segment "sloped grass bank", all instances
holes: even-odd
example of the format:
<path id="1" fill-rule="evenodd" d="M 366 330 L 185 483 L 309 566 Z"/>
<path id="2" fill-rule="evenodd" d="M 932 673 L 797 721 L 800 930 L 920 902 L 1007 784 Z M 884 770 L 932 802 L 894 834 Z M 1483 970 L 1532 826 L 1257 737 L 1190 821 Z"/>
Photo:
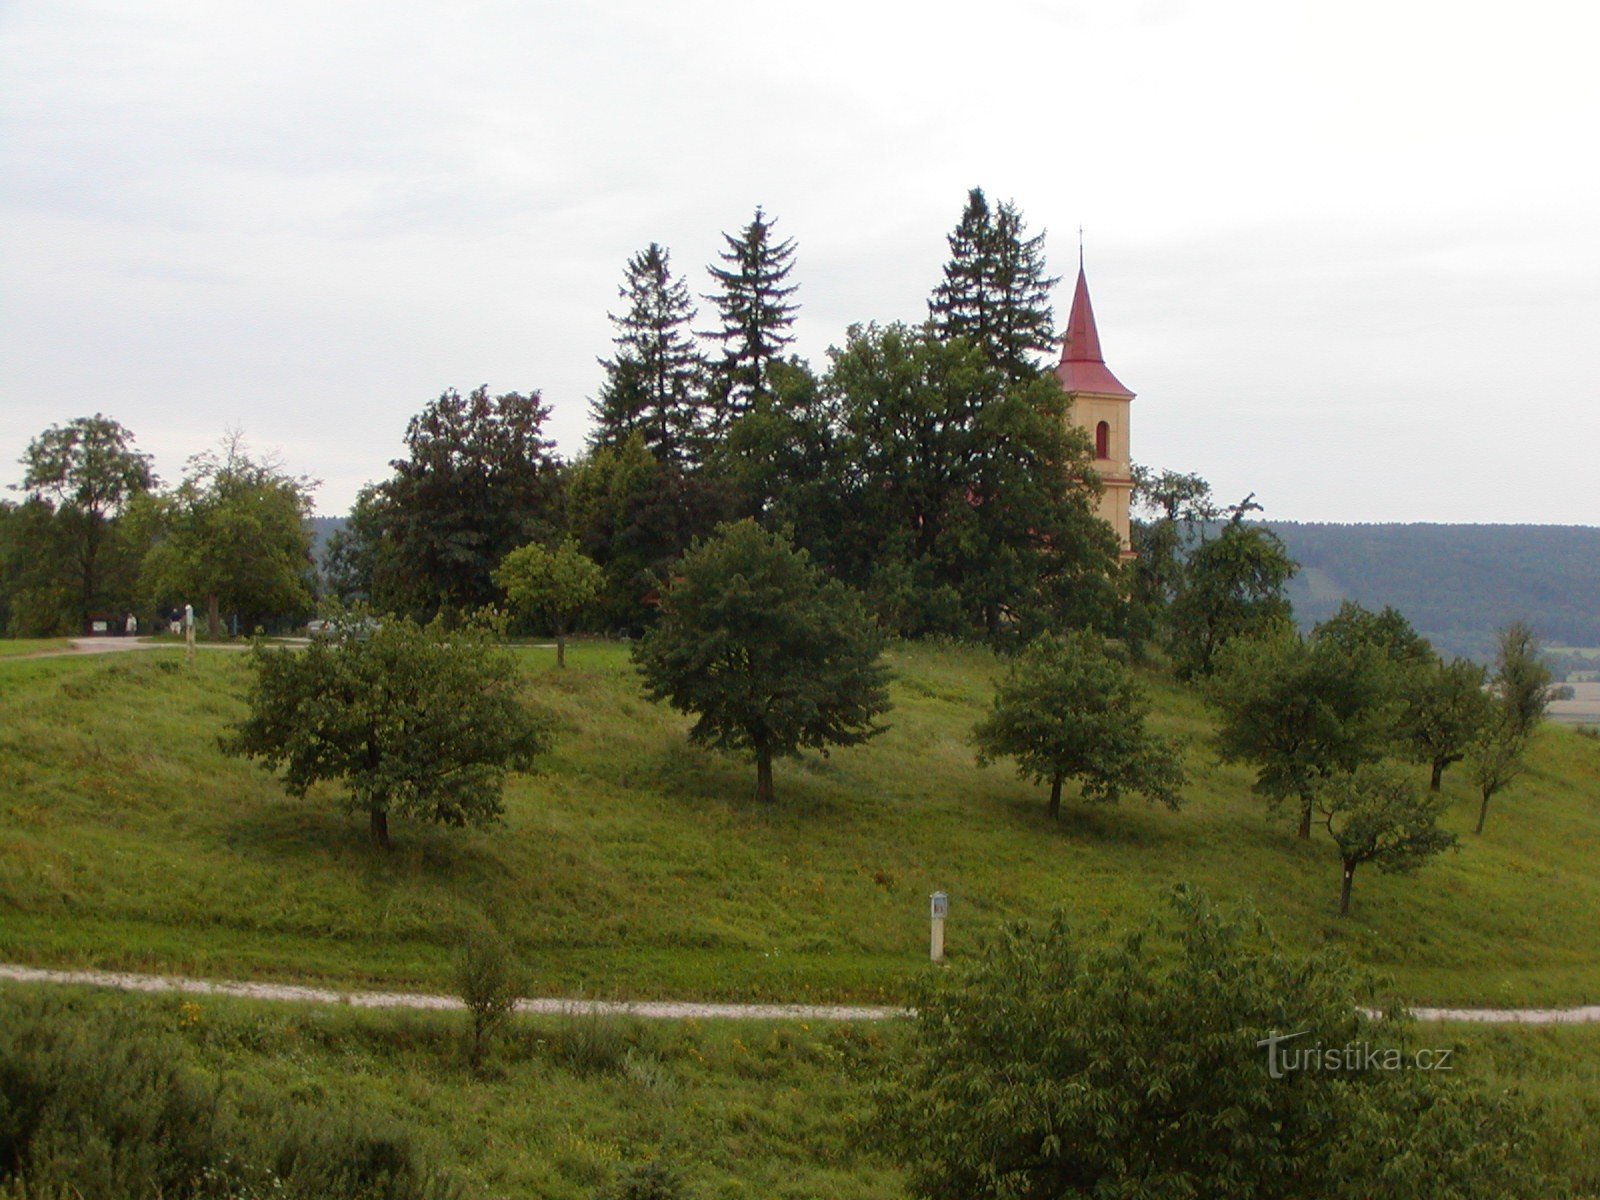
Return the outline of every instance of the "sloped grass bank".
<path id="1" fill-rule="evenodd" d="M 555 717 L 558 745 L 540 773 L 512 782 L 504 826 L 469 832 L 394 822 L 395 852 L 374 852 L 332 787 L 292 801 L 258 768 L 220 756 L 216 735 L 241 713 L 246 667 L 241 657 L 153 651 L 134 657 L 13 660 L 0 664 L 0 957 L 11 961 L 439 989 L 464 930 L 487 918 L 506 927 L 541 994 L 801 1000 L 898 998 L 908 977 L 926 968 L 928 892 L 950 893 L 949 953 L 963 956 L 1001 919 L 1064 908 L 1080 926 L 1145 910 L 1175 880 L 1192 880 L 1220 900 L 1251 900 L 1291 946 L 1336 941 L 1418 1003 L 1556 1005 L 1600 1001 L 1600 743 L 1554 727 L 1540 732 L 1529 776 L 1496 802 L 1483 837 L 1469 834 L 1475 809 L 1459 769 L 1446 777 L 1462 849 L 1413 877 L 1357 876 L 1352 918 L 1336 921 L 1337 865 L 1326 838 L 1303 844 L 1249 792 L 1249 772 L 1219 765 L 1204 744 L 1210 721 L 1194 693 L 1154 678 L 1158 728 L 1190 737 L 1188 803 L 1176 814 L 1134 802 L 1092 811 L 1069 800 L 1059 825 L 1045 818 L 1043 794 L 1002 767 L 978 770 L 967 737 L 991 698 L 997 660 L 982 650 L 917 645 L 896 649 L 892 729 L 866 746 L 778 764 L 776 806 L 753 804 L 754 768 L 686 744 L 686 721 L 640 697 L 622 645 L 576 644 L 562 673 L 547 649 L 523 648 L 529 698 Z"/>
<path id="2" fill-rule="evenodd" d="M 381 1133 L 466 1199 L 536 1195 L 561 1200 L 607 1195 L 631 1173 L 654 1170 L 675 1181 L 678 1196 L 866 1200 L 903 1196 L 904 1179 L 875 1115 L 874 1089 L 905 1050 L 910 1028 L 902 1021 L 866 1025 L 745 1022 L 647 1022 L 614 1019 L 515 1019 L 480 1072 L 466 1066 L 463 1014 L 379 1012 L 175 997 L 136 997 L 74 989 L 42 997 L 38 989 L 0 984 L 0 1024 L 10 1026 L 46 1010 L 61 1028 L 116 1027 L 175 1047 L 175 1066 L 223 1095 L 270 1096 L 276 1106 Z M 1593 1197 L 1600 1186 L 1600 1029 L 1431 1027 L 1425 1040 L 1435 1051 L 1447 1047 L 1456 1075 L 1516 1094 L 1529 1108 L 1532 1149 L 1541 1166 L 1570 1185 L 1553 1196 Z"/>

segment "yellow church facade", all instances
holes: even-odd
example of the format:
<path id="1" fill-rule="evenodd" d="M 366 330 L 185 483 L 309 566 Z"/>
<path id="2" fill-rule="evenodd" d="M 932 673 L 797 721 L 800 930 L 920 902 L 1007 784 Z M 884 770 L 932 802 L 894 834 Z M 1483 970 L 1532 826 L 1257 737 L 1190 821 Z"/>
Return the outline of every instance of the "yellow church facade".
<path id="1" fill-rule="evenodd" d="M 1069 419 L 1088 434 L 1094 447 L 1094 467 L 1104 488 L 1098 502 L 1098 515 L 1112 526 L 1119 540 L 1123 560 L 1131 559 L 1130 511 L 1132 486 L 1130 438 L 1131 392 L 1109 371 L 1104 362 L 1083 267 L 1081 262 L 1063 344 L 1063 353 L 1055 373 L 1070 403 Z"/>

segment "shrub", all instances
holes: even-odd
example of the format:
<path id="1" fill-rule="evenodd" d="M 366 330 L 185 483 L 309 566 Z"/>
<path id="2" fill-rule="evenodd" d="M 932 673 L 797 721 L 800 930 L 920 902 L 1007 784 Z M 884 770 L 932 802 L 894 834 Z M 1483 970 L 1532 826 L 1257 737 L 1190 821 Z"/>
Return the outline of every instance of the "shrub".
<path id="1" fill-rule="evenodd" d="M 1181 1196 L 1236 1200 L 1300 1197 L 1506 1200 L 1550 1194 L 1528 1160 L 1528 1121 L 1519 1103 L 1419 1070 L 1278 1069 L 1262 1040 L 1293 1035 L 1283 1048 L 1369 1046 L 1383 1056 L 1409 1054 L 1404 1028 L 1361 1015 L 1352 970 L 1334 955 L 1294 956 L 1279 949 L 1259 922 L 1224 918 L 1199 894 L 1179 886 L 1166 912 L 1117 940 L 1074 938 L 1059 919 L 1043 932 L 1012 925 L 978 962 L 927 986 L 917 1000 L 913 1042 L 895 1081 L 881 1096 L 883 1122 L 910 1165 L 912 1194 L 945 1200 L 1032 1196 L 1138 1197 Z"/>
<path id="2" fill-rule="evenodd" d="M 434 1200 L 455 1195 L 455 1188 L 427 1168 L 406 1133 L 358 1113 L 330 1113 L 267 1094 L 241 1091 L 198 1071 L 181 1040 L 121 1011 L 93 1010 L 67 999 L 0 995 L 0 1195 L 12 1200 L 120 1200 L 154 1198 L 165 1200 L 251 1200 L 255 1197 L 314 1200 L 335 1196 L 352 1200 Z"/>
<path id="3" fill-rule="evenodd" d="M 513 1011 L 524 981 L 509 944 L 503 936 L 490 930 L 478 930 L 469 934 L 456 965 L 457 989 L 470 1014 L 469 1062 L 475 1070 L 481 1066 L 494 1038 Z"/>

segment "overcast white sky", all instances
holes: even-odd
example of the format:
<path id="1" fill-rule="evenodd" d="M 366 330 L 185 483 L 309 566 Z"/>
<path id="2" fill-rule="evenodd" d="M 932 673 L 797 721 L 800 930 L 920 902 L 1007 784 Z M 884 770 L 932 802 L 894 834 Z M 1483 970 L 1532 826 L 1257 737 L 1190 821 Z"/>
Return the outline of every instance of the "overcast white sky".
<path id="1" fill-rule="evenodd" d="M 343 513 L 359 484 L 386 475 L 408 418 L 447 386 L 543 391 L 562 453 L 580 450 L 625 258 L 657 239 L 698 293 L 721 239 L 761 204 L 798 243 L 799 348 L 819 367 L 852 321 L 920 320 L 969 186 L 1016 201 L 1047 242 L 1064 320 L 1080 223 L 1107 364 L 1134 390 L 1134 458 L 1205 475 L 1228 500 L 1254 490 L 1272 518 L 1600 524 L 1600 66 L 1600 7 L 1589 0 L 1346 0 L 1341 5 L 1274 0 L 927 3 L 444 3 L 23 0 L 0 5 L 0 481 L 17 481 L 16 458 L 45 426 L 101 410 L 129 426 L 167 480 L 231 425 L 321 484 L 318 509 Z"/>

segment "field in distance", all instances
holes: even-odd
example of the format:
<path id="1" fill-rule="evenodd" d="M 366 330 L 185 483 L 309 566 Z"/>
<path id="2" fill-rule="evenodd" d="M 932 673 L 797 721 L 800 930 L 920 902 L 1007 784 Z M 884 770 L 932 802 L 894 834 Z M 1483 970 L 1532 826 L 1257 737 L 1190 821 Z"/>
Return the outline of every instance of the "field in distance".
<path id="1" fill-rule="evenodd" d="M 1600 1001 L 1594 913 L 1600 912 L 1600 741 L 1551 724 L 1537 736 L 1527 776 L 1495 801 L 1484 836 L 1470 835 L 1476 802 L 1459 767 L 1445 777 L 1461 848 L 1411 877 L 1362 872 L 1349 920 L 1334 919 L 1339 867 L 1326 836 L 1298 843 L 1287 815 L 1268 817 L 1243 768 L 1218 766 L 1206 742 L 1211 720 L 1194 692 L 1152 677 L 1158 729 L 1188 736 L 1191 779 L 1182 811 L 1150 810 L 1139 800 L 1091 811 L 1068 796 L 1060 824 L 1047 820 L 1044 794 L 1002 766 L 977 769 L 967 737 L 989 704 L 1000 663 L 986 651 L 921 645 L 896 648 L 892 729 L 866 746 L 778 764 L 776 806 L 753 804 L 754 771 L 746 762 L 688 746 L 685 720 L 642 699 L 622 645 L 578 644 L 559 673 L 548 650 L 521 649 L 529 698 L 555 716 L 558 740 L 541 773 L 511 782 L 504 826 L 464 831 L 393 822 L 396 850 L 386 855 L 367 846 L 364 820 L 339 812 L 332 787 L 293 801 L 259 768 L 221 756 L 216 735 L 243 712 L 244 656 L 165 650 L 107 657 L 11 658 L 0 664 L 0 960 L 396 988 L 446 988 L 463 931 L 488 917 L 508 929 L 541 994 L 784 1000 L 894 1000 L 926 965 L 928 892 L 950 894 L 949 953 L 969 955 L 1000 920 L 1064 909 L 1079 926 L 1136 920 L 1170 884 L 1188 879 L 1222 900 L 1250 900 L 1292 946 L 1338 942 L 1419 1004 L 1562 1005 Z"/>

